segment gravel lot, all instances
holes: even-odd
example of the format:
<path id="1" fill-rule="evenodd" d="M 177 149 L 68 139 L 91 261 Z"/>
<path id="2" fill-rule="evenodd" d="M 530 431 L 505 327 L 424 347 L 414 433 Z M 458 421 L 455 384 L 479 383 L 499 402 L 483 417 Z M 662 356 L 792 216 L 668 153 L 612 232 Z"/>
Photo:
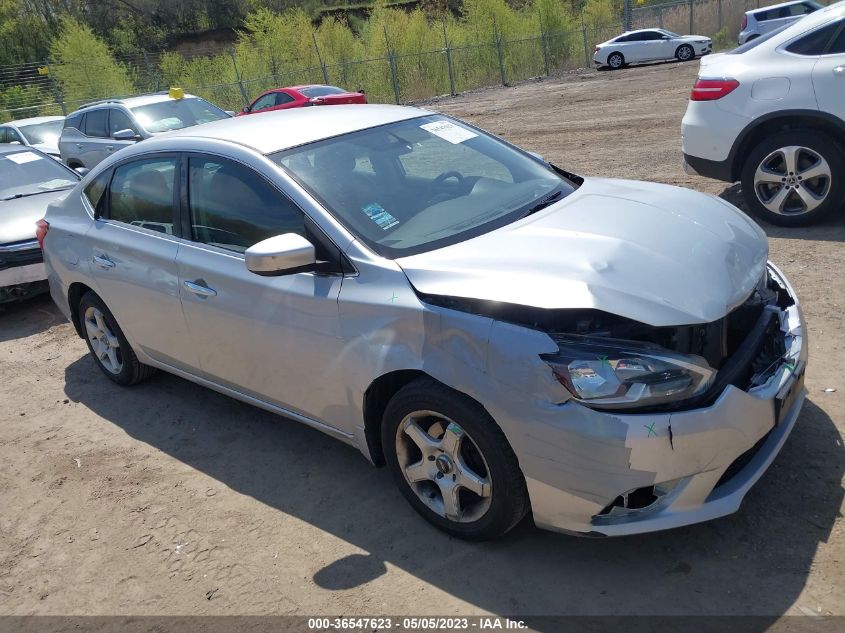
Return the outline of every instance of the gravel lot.
<path id="1" fill-rule="evenodd" d="M 0 614 L 517 614 L 845 614 L 845 530 L 842 522 L 845 410 L 843 307 L 845 292 L 845 217 L 822 226 L 792 231 L 768 227 L 772 256 L 795 284 L 809 322 L 811 357 L 806 380 L 809 397 L 795 431 L 770 471 L 750 493 L 739 514 L 706 524 L 653 535 L 611 540 L 582 539 L 542 532 L 525 523 L 500 543 L 469 544 L 444 536 L 419 519 L 399 495 L 386 471 L 373 469 L 356 451 L 312 430 L 165 374 L 131 390 L 112 385 L 95 367 L 84 345 L 46 297 L 0 312 Z M 508 88 L 491 89 L 435 102 L 430 106 L 467 119 L 578 173 L 655 180 L 720 194 L 738 203 L 736 189 L 682 173 L 679 124 L 698 65 L 673 63 L 615 72 L 590 72 Z"/>

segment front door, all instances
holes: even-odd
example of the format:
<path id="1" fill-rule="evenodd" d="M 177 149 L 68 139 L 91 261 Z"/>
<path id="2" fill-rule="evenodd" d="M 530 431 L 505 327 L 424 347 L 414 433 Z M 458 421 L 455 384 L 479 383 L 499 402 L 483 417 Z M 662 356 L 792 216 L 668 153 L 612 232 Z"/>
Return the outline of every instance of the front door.
<path id="1" fill-rule="evenodd" d="M 218 157 L 191 155 L 188 167 L 187 223 L 191 237 L 181 245 L 177 260 L 184 315 L 205 377 L 226 387 L 319 420 L 328 420 L 327 403 L 337 401 L 326 393 L 341 388 L 332 371 L 341 348 L 339 344 L 338 297 L 342 275 L 305 272 L 280 276 L 260 276 L 246 269 L 244 255 L 246 248 L 268 237 L 294 232 L 314 241 L 301 210 L 261 175 L 245 165 Z"/>

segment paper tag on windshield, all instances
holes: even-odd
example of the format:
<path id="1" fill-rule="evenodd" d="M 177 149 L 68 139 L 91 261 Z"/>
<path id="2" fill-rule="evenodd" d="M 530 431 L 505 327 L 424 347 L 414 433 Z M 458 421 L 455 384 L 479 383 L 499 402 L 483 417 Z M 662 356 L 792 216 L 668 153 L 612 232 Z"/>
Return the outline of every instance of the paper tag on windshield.
<path id="1" fill-rule="evenodd" d="M 371 203 L 362 207 L 362 211 L 383 230 L 386 230 L 399 224 L 399 220 L 386 211 L 382 206 L 377 203 Z"/>
<path id="2" fill-rule="evenodd" d="M 6 154 L 6 158 L 18 164 L 22 164 L 42 159 L 41 156 L 33 152 L 26 151 L 12 154 Z"/>
<path id="3" fill-rule="evenodd" d="M 452 123 L 448 121 L 436 121 L 419 126 L 423 129 L 453 144 L 457 144 L 477 136 L 476 134 Z"/>

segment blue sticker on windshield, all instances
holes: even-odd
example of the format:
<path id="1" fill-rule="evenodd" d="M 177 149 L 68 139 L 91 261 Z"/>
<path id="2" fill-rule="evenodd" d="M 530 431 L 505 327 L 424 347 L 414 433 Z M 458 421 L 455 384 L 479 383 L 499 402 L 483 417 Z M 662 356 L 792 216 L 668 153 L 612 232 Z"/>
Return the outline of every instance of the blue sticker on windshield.
<path id="1" fill-rule="evenodd" d="M 362 211 L 383 230 L 386 230 L 399 224 L 398 220 L 377 203 L 371 203 L 362 207 Z"/>

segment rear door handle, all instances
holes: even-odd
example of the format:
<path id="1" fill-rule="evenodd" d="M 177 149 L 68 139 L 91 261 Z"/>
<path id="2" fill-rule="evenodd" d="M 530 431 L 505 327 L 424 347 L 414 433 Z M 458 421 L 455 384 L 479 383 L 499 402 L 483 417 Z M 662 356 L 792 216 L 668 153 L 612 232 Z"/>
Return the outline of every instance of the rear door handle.
<path id="1" fill-rule="evenodd" d="M 195 282 L 185 280 L 184 283 L 185 288 L 190 292 L 201 297 L 212 297 L 217 295 L 217 292 L 213 289 Z M 198 283 L 203 280 L 197 280 Z"/>
<path id="2" fill-rule="evenodd" d="M 93 262 L 99 266 L 104 269 L 109 269 L 114 268 L 116 264 L 106 256 L 96 255 L 93 258 Z"/>
<path id="3" fill-rule="evenodd" d="M 76 147 L 79 149 L 82 149 L 83 147 L 84 146 L 80 143 L 76 143 Z"/>
<path id="4" fill-rule="evenodd" d="M 840 77 L 845 77 L 845 65 L 839 65 L 841 66 L 834 67 L 833 72 L 835 76 Z"/>
<path id="5" fill-rule="evenodd" d="M 107 151 L 111 152 L 112 150 L 113 152 L 114 148 L 112 145 L 108 145 L 110 146 L 107 146 Z"/>

